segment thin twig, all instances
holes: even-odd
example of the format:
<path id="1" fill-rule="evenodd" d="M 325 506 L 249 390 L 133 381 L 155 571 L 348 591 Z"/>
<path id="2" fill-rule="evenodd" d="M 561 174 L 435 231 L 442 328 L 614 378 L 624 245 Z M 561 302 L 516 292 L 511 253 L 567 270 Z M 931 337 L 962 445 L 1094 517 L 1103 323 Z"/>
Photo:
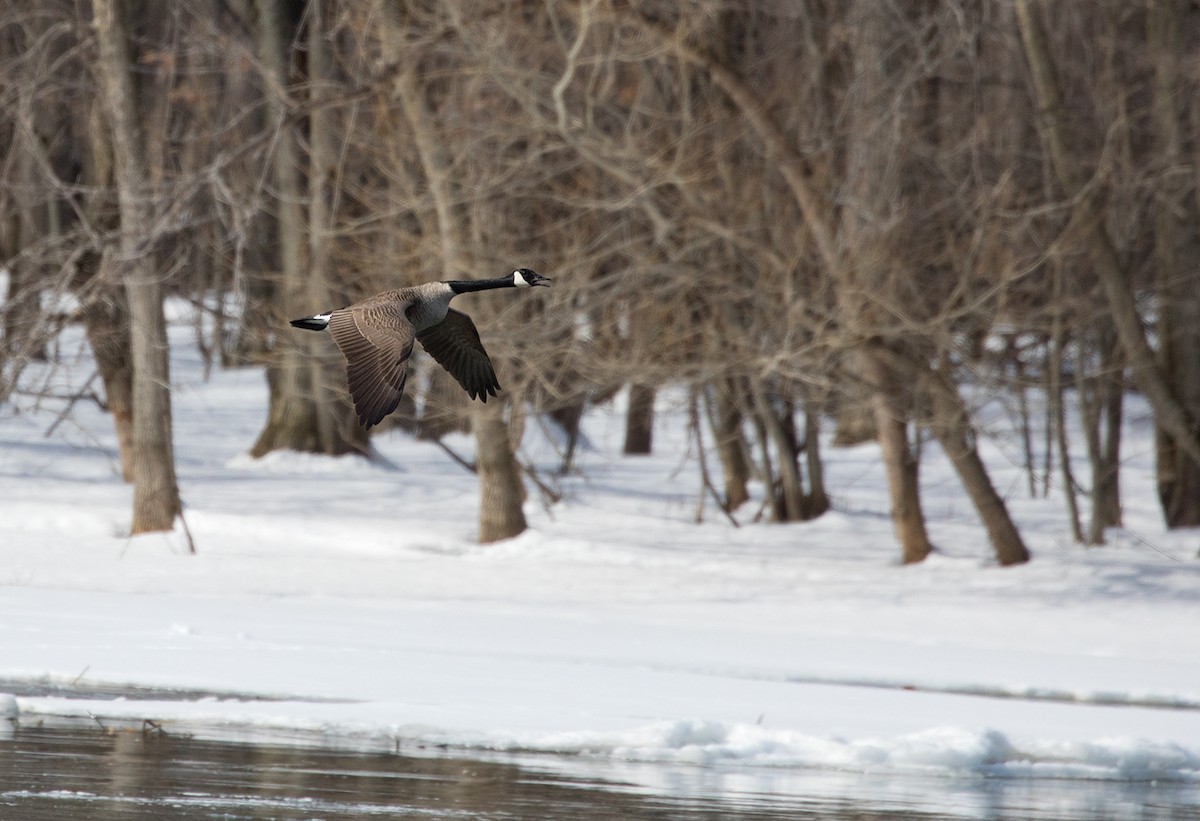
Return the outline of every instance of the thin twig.
<path id="1" fill-rule="evenodd" d="M 49 438 L 60 424 L 68 417 L 75 403 L 82 399 L 92 399 L 102 411 L 107 409 L 97 393 L 89 389 L 92 383 L 99 375 L 99 370 L 95 370 L 78 392 L 66 397 L 55 397 L 51 396 L 48 398 L 67 398 L 68 403 L 45 432 L 44 438 Z"/>
<path id="2" fill-rule="evenodd" d="M 563 495 L 542 481 L 535 467 L 526 462 L 518 462 L 519 466 L 538 488 L 544 499 L 549 501 L 549 504 L 560 502 Z"/>
<path id="3" fill-rule="evenodd" d="M 178 513 L 178 517 L 182 525 L 184 535 L 189 555 L 197 555 L 195 541 L 185 518 L 182 504 Z"/>
<path id="4" fill-rule="evenodd" d="M 698 406 L 695 390 L 692 390 L 689 400 L 689 427 L 695 438 L 697 447 L 698 463 L 703 484 L 714 500 L 718 507 L 735 528 L 740 528 L 740 524 L 729 509 L 728 505 L 721 497 L 719 492 L 712 481 L 707 466 L 704 444 L 700 428 Z M 698 510 L 697 521 L 701 521 L 700 510 Z"/>
<path id="5" fill-rule="evenodd" d="M 453 459 L 457 463 L 471 473 L 477 473 L 477 468 L 475 464 L 462 457 L 455 452 L 440 439 L 431 440 Z"/>
<path id="6" fill-rule="evenodd" d="M 1129 536 L 1134 542 L 1178 563 L 1183 563 L 1184 559 L 1174 555 L 1165 549 L 1157 545 L 1148 539 L 1133 531 L 1125 530 L 1125 534 Z"/>

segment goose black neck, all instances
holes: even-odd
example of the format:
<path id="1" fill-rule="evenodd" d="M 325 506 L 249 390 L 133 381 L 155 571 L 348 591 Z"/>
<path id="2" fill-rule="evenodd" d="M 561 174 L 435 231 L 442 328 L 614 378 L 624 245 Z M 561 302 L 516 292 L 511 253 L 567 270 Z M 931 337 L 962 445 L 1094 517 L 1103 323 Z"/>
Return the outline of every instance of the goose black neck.
<path id="1" fill-rule="evenodd" d="M 514 287 L 513 277 L 509 276 L 492 279 L 474 280 L 463 280 L 447 281 L 447 283 L 456 294 L 506 287 Z"/>

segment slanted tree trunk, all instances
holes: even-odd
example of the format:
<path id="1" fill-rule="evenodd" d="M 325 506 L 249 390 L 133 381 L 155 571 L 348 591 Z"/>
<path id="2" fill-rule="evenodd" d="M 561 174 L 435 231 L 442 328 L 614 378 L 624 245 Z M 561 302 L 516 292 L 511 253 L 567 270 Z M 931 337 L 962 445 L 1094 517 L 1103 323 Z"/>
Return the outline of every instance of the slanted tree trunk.
<path id="1" fill-rule="evenodd" d="M 1075 222 L 1084 233 L 1122 347 L 1126 353 L 1133 378 L 1153 409 L 1156 423 L 1185 457 L 1195 463 L 1200 463 L 1200 438 L 1196 418 L 1182 402 L 1161 367 L 1147 337 L 1128 276 L 1106 227 L 1103 210 L 1095 194 L 1084 191 L 1087 179 L 1068 130 L 1069 117 L 1058 82 L 1057 71 L 1039 11 L 1032 0 L 1016 0 L 1017 19 L 1029 69 L 1035 107 L 1039 113 L 1039 127 L 1053 167 L 1063 189 L 1073 200 Z"/>
<path id="2" fill-rule="evenodd" d="M 113 145 L 114 169 L 120 217 L 120 245 L 113 263 L 120 267 L 129 307 L 133 413 L 132 474 L 135 482 L 131 534 L 171 529 L 182 508 L 174 467 L 168 349 L 160 279 L 141 233 L 150 222 L 145 145 L 131 70 L 130 45 L 124 5 L 116 0 L 97 0 L 93 3 L 94 21 L 98 42 L 98 75 Z"/>
<path id="3" fill-rule="evenodd" d="M 1147 48 L 1154 66 L 1152 107 L 1155 163 L 1158 167 L 1154 203 L 1154 254 L 1159 327 L 1159 365 L 1191 420 L 1200 420 L 1200 267 L 1195 263 L 1200 250 L 1195 228 L 1200 214 L 1195 198 L 1195 176 L 1177 172 L 1189 166 L 1181 123 L 1194 116 L 1195 103 L 1183 90 L 1180 75 L 1184 32 L 1189 28 L 1188 15 L 1195 15 L 1182 0 L 1160 0 L 1147 6 Z M 1157 483 L 1160 502 L 1168 528 L 1200 526 L 1200 461 L 1190 458 L 1182 442 L 1162 424 L 1156 424 Z"/>
<path id="4" fill-rule="evenodd" d="M 478 410 L 472 417 L 476 443 L 476 464 L 481 494 L 479 521 L 479 543 L 489 543 L 517 536 L 529 527 L 523 512 L 524 489 L 503 416 L 504 403 L 495 399 Z"/>
<path id="5" fill-rule="evenodd" d="M 1029 553 L 1008 511 L 1003 499 L 994 488 L 974 442 L 975 435 L 966 409 L 949 375 L 943 370 L 936 370 L 930 377 L 929 392 L 934 412 L 932 430 L 953 465 L 985 528 L 999 564 L 1005 567 L 1029 561 Z"/>

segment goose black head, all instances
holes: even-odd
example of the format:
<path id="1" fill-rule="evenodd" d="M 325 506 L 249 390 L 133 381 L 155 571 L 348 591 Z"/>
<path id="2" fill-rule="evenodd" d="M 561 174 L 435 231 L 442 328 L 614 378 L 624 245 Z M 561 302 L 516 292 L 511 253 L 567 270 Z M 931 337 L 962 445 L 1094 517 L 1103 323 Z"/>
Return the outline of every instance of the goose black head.
<path id="1" fill-rule="evenodd" d="M 519 287 L 532 286 L 549 286 L 552 280 L 539 274 L 532 270 L 527 268 L 519 268 L 513 272 L 512 276 L 514 285 Z"/>

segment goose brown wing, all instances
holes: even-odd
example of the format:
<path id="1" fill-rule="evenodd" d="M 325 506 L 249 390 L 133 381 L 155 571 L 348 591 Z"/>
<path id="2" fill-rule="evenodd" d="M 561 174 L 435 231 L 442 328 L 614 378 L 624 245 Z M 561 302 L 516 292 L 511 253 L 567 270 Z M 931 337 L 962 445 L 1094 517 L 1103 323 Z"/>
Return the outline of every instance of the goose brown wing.
<path id="1" fill-rule="evenodd" d="M 451 308 L 443 321 L 417 333 L 417 337 L 427 352 L 447 371 L 455 378 L 472 399 L 479 398 L 485 403 L 489 395 L 495 396 L 499 385 L 491 362 L 483 346 L 477 330 L 470 317 Z"/>
<path id="2" fill-rule="evenodd" d="M 411 354 L 414 338 L 412 325 L 402 311 L 405 305 L 365 307 L 352 307 L 332 312 L 328 331 L 347 360 L 348 387 L 360 422 L 367 429 L 378 423 L 398 406 L 406 381 L 408 360 Z"/>

